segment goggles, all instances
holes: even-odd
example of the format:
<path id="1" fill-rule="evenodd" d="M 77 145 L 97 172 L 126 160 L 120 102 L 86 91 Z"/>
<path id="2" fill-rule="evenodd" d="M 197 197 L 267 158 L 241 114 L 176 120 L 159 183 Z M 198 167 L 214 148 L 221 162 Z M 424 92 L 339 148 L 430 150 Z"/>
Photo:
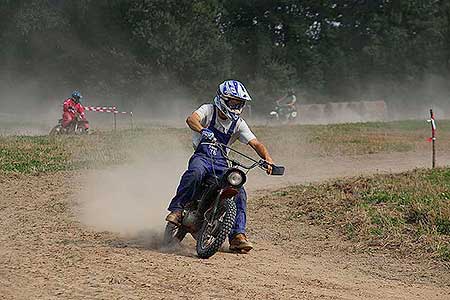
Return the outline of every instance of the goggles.
<path id="1" fill-rule="evenodd" d="M 225 103 L 230 109 L 235 110 L 239 110 L 243 108 L 247 102 L 242 100 L 234 98 L 224 97 L 220 95 L 220 98 L 224 100 Z"/>

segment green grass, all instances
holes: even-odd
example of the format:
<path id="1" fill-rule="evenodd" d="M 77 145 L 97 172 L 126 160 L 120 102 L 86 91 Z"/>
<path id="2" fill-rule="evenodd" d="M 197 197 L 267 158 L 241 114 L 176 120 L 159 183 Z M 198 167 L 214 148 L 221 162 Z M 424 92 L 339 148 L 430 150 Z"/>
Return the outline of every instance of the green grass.
<path id="1" fill-rule="evenodd" d="M 171 128 L 140 128 L 133 130 L 125 130 L 97 132 L 88 136 L 66 136 L 50 138 L 46 136 L 23 137 L 19 136 L 0 137 L 0 171 L 5 172 L 31 173 L 36 172 L 47 172 L 85 168 L 96 168 L 125 163 L 133 160 L 137 155 L 146 156 L 157 156 L 161 153 L 175 153 L 181 151 L 191 152 L 191 131 L 186 128 L 177 129 Z M 401 121 L 403 122 L 339 124 L 335 125 L 303 125 L 272 127 L 255 127 L 254 130 L 260 140 L 266 144 L 275 158 L 298 157 L 304 158 L 322 156 L 354 155 L 395 152 L 404 152 L 423 149 L 429 149 L 430 144 L 425 141 L 429 134 L 429 129 L 425 121 Z M 450 122 L 446 121 L 439 124 L 441 131 L 438 145 L 443 149 L 450 148 L 450 135 L 443 130 L 450 129 Z M 237 145 L 238 148 L 254 155 L 252 151 L 242 145 Z"/>
<path id="2" fill-rule="evenodd" d="M 443 245 L 439 247 L 438 248 L 438 252 L 439 258 L 445 261 L 450 261 L 450 246 L 448 245 Z"/>
<path id="3" fill-rule="evenodd" d="M 11 137 L 9 138 L 0 138 L 0 171 L 5 172 L 30 173 L 39 172 L 48 172 L 62 170 L 66 170 L 66 163 L 70 157 L 70 153 L 66 152 L 65 148 L 61 143 L 56 143 L 45 137 Z"/>
<path id="4" fill-rule="evenodd" d="M 421 169 L 394 175 L 380 175 L 340 180 L 321 184 L 292 187 L 274 192 L 272 196 L 278 203 L 288 205 L 292 216 L 302 216 L 315 224 L 322 226 L 329 226 L 336 229 L 352 241 L 366 243 L 368 247 L 391 248 L 406 254 L 414 253 L 431 254 L 437 258 L 450 259 L 450 189 L 449 180 L 450 168 L 439 168 L 432 170 Z"/>
<path id="5" fill-rule="evenodd" d="M 100 132 L 86 136 L 59 136 L 55 137 L 41 136 L 23 136 L 0 137 L 0 171 L 8 173 L 22 173 L 26 174 L 90 168 L 98 168 L 130 162 L 139 157 L 156 156 L 160 153 L 177 153 L 181 149 L 187 152 L 190 144 L 189 138 L 184 131 L 173 129 L 153 129 L 144 130 L 109 132 Z"/>

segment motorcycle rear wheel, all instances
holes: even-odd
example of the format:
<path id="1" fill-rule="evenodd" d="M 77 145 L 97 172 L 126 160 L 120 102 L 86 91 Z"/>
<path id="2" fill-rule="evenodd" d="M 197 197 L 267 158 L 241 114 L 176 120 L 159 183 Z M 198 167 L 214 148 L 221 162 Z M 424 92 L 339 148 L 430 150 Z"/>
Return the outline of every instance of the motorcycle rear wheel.
<path id="1" fill-rule="evenodd" d="M 232 227 L 234 224 L 237 212 L 236 204 L 233 198 L 223 200 L 223 203 L 219 210 L 215 219 L 211 223 L 205 220 L 199 232 L 196 247 L 197 254 L 200 258 L 207 259 L 216 253 L 220 248 L 231 231 Z"/>

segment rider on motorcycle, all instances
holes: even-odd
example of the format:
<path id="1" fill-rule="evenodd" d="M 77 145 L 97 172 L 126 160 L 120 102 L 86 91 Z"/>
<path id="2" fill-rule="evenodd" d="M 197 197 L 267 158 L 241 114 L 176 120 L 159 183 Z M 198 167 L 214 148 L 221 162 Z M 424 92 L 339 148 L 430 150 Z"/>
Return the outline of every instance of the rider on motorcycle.
<path id="1" fill-rule="evenodd" d="M 194 198 L 200 187 L 203 179 L 210 174 L 221 175 L 228 165 L 225 160 L 212 160 L 210 151 L 214 151 L 214 147 L 200 143 L 207 141 L 217 141 L 230 146 L 237 140 L 252 147 L 260 157 L 270 163 L 274 162 L 265 146 L 259 142 L 240 115 L 247 101 L 251 101 L 251 97 L 242 83 L 235 80 L 227 80 L 220 84 L 212 104 L 203 104 L 187 118 L 186 122 L 193 131 L 193 144 L 195 151 L 189 161 L 188 170 L 183 174 L 175 196 L 171 201 L 168 210 L 172 212 L 166 217 L 166 221 L 179 225 L 181 220 L 183 207 Z M 236 220 L 229 237 L 231 251 L 250 251 L 253 247 L 245 235 L 246 221 L 246 192 L 242 187 L 235 199 L 237 207 L 237 213 Z M 271 173 L 270 165 L 267 172 Z"/>
<path id="2" fill-rule="evenodd" d="M 290 121 L 294 120 L 297 116 L 297 110 L 296 105 L 297 99 L 295 95 L 295 91 L 293 89 L 289 89 L 286 95 L 277 100 L 276 99 L 276 104 L 273 110 L 269 114 L 271 120 L 275 119 L 282 122 Z"/>
<path id="3" fill-rule="evenodd" d="M 83 121 L 84 130 L 89 130 L 89 124 L 86 119 L 84 111 L 85 110 L 81 102 L 83 97 L 79 91 L 75 91 L 71 93 L 71 97 L 65 100 L 63 104 L 62 127 L 67 128 L 72 122 L 76 120 L 77 114 Z"/>
<path id="4" fill-rule="evenodd" d="M 288 107 L 293 110 L 296 110 L 296 106 L 295 105 L 297 100 L 294 89 L 289 89 L 286 95 L 276 101 L 276 104 L 281 107 Z"/>

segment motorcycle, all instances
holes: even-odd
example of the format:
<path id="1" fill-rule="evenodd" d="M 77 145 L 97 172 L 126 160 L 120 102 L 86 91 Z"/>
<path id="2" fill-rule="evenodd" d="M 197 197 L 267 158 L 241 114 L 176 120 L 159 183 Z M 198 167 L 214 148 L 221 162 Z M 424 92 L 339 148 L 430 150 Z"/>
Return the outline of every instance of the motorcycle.
<path id="1" fill-rule="evenodd" d="M 86 134 L 89 132 L 85 129 L 86 124 L 90 123 L 86 120 L 84 120 L 78 115 L 76 115 L 74 119 L 68 126 L 64 128 L 62 125 L 63 121 L 63 119 L 59 119 L 57 125 L 52 128 L 49 134 L 49 135 L 53 135 L 74 134 Z"/>
<path id="2" fill-rule="evenodd" d="M 276 123 L 287 124 L 292 122 L 296 119 L 298 114 L 296 108 L 294 107 L 283 105 L 276 105 L 272 111 L 270 111 L 269 116 L 269 122 L 272 123 Z"/>
<path id="3" fill-rule="evenodd" d="M 180 243 L 189 232 L 196 240 L 196 250 L 198 257 L 206 259 L 215 254 L 220 248 L 229 234 L 235 222 L 237 210 L 234 198 L 246 181 L 246 174 L 252 169 L 258 167 L 266 171 L 269 165 L 272 167 L 272 175 L 283 175 L 285 168 L 271 164 L 263 160 L 258 161 L 226 145 L 216 142 L 202 142 L 217 151 L 221 151 L 229 166 L 221 176 L 209 175 L 203 180 L 199 194 L 192 199 L 182 212 L 182 218 L 181 225 L 176 225 L 168 221 L 165 229 L 163 242 L 166 247 L 171 247 Z M 233 152 L 251 162 L 251 164 L 247 165 L 229 157 L 228 152 Z"/>

